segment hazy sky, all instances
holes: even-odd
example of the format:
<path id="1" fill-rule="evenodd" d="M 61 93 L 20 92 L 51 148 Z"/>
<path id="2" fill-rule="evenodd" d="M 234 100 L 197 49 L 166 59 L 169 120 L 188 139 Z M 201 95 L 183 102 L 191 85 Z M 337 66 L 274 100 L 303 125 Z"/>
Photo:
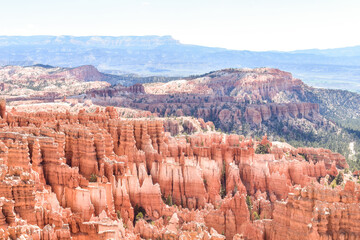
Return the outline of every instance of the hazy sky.
<path id="1" fill-rule="evenodd" d="M 313 48 L 330 48 L 360 45 L 360 0 L 354 0 L 220 0 L 132 0 L 126 1 L 118 0 L 0 0 L 0 35 L 73 35 L 77 36 L 92 35 L 106 35 L 110 36 L 133 35 L 170 35 L 184 43 L 227 48 L 232 49 L 263 50 L 289 50 Z"/>

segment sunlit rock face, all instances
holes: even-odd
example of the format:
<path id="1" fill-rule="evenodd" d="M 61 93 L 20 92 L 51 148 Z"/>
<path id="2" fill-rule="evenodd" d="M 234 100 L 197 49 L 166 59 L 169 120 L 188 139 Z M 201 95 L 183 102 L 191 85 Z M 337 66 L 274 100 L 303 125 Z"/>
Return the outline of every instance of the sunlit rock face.
<path id="1" fill-rule="evenodd" d="M 305 131 L 306 127 L 328 129 L 335 127 L 320 114 L 319 104 L 306 95 L 311 89 L 300 80 L 292 77 L 291 73 L 269 68 L 258 68 L 256 69 L 225 69 L 212 72 L 200 76 L 190 77 L 186 79 L 175 80 L 164 83 L 160 82 L 156 83 L 138 84 L 131 87 L 124 87 L 120 85 L 102 89 L 88 90 L 86 97 L 95 103 L 105 106 L 109 105 L 122 106 L 149 111 L 163 117 L 172 116 L 192 116 L 213 122 L 216 127 L 228 132 L 238 129 L 243 129 L 244 122 L 252 128 L 260 128 L 264 123 L 276 128 L 278 123 L 285 123 L 292 127 Z"/>
<path id="2" fill-rule="evenodd" d="M 211 123 L 206 123 L 202 120 L 188 120 L 187 127 L 195 134 L 181 134 L 176 121 L 171 119 L 151 118 L 124 119 L 116 108 L 110 107 L 91 112 L 82 109 L 76 113 L 35 111 L 29 112 L 7 111 L 5 101 L 0 101 L 0 239 L 138 239 L 348 239 L 357 239 L 359 235 L 359 185 L 350 180 L 350 173 L 344 173 L 343 179 L 339 180 L 338 175 L 348 167 L 343 156 L 324 149 L 302 148 L 297 149 L 285 143 L 273 143 L 265 137 L 261 140 L 246 139 L 242 136 L 222 134 L 210 130 Z M 262 146 L 268 147 L 267 152 L 255 153 Z M 143 90 L 134 88 L 135 93 Z"/>

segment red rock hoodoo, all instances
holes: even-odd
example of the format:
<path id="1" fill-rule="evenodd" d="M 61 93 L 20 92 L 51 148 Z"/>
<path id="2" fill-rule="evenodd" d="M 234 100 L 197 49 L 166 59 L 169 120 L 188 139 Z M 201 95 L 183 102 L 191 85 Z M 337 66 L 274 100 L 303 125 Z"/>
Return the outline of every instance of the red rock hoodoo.
<path id="1" fill-rule="evenodd" d="M 117 110 L 111 107 L 91 113 L 83 110 L 75 114 L 56 112 L 7 112 L 1 101 L 0 156 L 0 239 L 9 239 L 148 239 L 356 239 L 360 238 L 359 205 L 359 185 L 351 181 L 346 173 L 344 179 L 338 182 L 338 174 L 348 167 L 343 156 L 324 149 L 301 148 L 295 149 L 289 145 L 269 142 L 265 136 L 261 142 L 239 136 L 212 132 L 204 133 L 200 131 L 189 135 L 178 135 L 178 127 L 175 123 L 165 119 L 121 119 Z M 316 106 L 303 109 L 299 106 L 284 105 L 289 114 L 309 114 Z M 277 112 L 286 113 L 276 106 L 271 105 L 266 109 L 253 109 L 261 112 L 262 117 Z M 271 148 L 269 154 L 256 154 L 255 149 L 261 144 L 268 144 Z M 206 128 L 211 125 L 199 120 L 201 127 L 196 127 L 189 119 L 186 128 Z M 143 94 L 143 88 L 137 86 L 129 89 L 137 94 Z M 174 136 L 164 131 L 164 125 Z M 226 113 L 222 113 L 225 120 Z"/>

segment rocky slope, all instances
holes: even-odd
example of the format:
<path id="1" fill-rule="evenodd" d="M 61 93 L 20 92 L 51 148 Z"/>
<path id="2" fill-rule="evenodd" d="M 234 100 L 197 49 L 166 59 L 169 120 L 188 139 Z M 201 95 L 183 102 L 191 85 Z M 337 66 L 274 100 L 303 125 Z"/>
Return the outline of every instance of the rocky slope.
<path id="1" fill-rule="evenodd" d="M 291 126 L 302 131 L 308 131 L 322 127 L 328 129 L 335 128 L 332 124 L 320 114 L 319 104 L 307 100 L 305 92 L 308 87 L 299 80 L 292 77 L 290 73 L 274 69 L 262 68 L 260 69 L 229 69 L 218 71 L 188 80 L 179 80 L 166 83 L 144 84 L 144 91 L 133 95 L 126 93 L 123 88 L 116 87 L 107 89 L 101 92 L 95 91 L 89 92 L 88 96 L 96 103 L 105 105 L 111 104 L 147 110 L 157 113 L 161 116 L 177 116 L 190 115 L 214 122 L 216 127 L 229 132 L 235 130 L 244 133 L 245 123 L 258 130 L 264 124 L 274 124 L 274 122 L 290 122 Z"/>
<path id="2" fill-rule="evenodd" d="M 292 77 L 291 73 L 269 68 L 259 68 L 255 69 L 226 69 L 209 73 L 195 78 L 192 78 L 187 81 L 182 80 L 178 81 L 174 81 L 167 83 L 146 84 L 146 92 L 153 94 L 162 94 L 183 93 L 212 94 L 218 96 L 232 96 L 241 101 L 246 101 L 254 102 L 268 99 L 272 100 L 279 93 L 284 92 L 301 91 L 301 87 L 304 85 L 301 80 Z"/>
<path id="3" fill-rule="evenodd" d="M 84 110 L 75 113 L 48 111 L 19 112 L 15 109 L 7 110 L 6 102 L 1 100 L 0 108 L 0 238 L 5 239 L 140 239 L 301 239 L 356 239 L 360 237 L 359 210 L 359 185 L 350 180 L 356 178 L 346 171 L 348 166 L 343 156 L 324 149 L 302 148 L 297 149 L 285 143 L 270 142 L 265 135 L 260 142 L 242 136 L 217 133 L 210 130 L 210 124 L 207 133 L 184 134 L 174 137 L 163 129 L 168 123 L 163 119 L 121 119 L 116 108 L 109 107 L 91 112 Z"/>
<path id="4" fill-rule="evenodd" d="M 103 88 L 111 85 L 106 82 L 107 77 L 92 66 L 82 66 L 70 69 L 66 68 L 55 67 L 40 65 L 26 67 L 10 66 L 0 67 L 0 89 L 3 96 L 7 96 L 10 98 L 37 98 L 41 97 L 45 99 L 48 98 L 53 98 L 83 93 L 91 89 Z"/>

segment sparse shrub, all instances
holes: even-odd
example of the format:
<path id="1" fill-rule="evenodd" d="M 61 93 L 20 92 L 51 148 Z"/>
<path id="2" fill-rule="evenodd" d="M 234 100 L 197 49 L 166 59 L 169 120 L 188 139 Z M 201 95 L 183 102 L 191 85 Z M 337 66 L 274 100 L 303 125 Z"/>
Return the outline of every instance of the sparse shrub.
<path id="1" fill-rule="evenodd" d="M 248 207 L 249 213 L 251 214 L 253 206 L 252 207 L 252 202 L 250 197 L 248 194 L 246 197 L 246 203 Z"/>
<path id="2" fill-rule="evenodd" d="M 336 179 L 334 179 L 331 183 L 330 185 L 333 189 L 337 186 L 336 181 Z"/>
<path id="3" fill-rule="evenodd" d="M 263 144 L 259 144 L 256 149 L 255 153 L 258 154 L 266 154 L 270 153 L 270 146 L 268 143 L 264 145 Z"/>
<path id="4" fill-rule="evenodd" d="M 172 206 L 173 205 L 172 196 L 170 195 L 169 194 L 166 200 L 166 204 L 170 206 Z"/>
<path id="5" fill-rule="evenodd" d="M 306 162 L 307 160 L 307 159 L 305 155 L 303 154 L 299 154 Z"/>
<path id="6" fill-rule="evenodd" d="M 143 218 L 146 214 L 146 212 L 144 208 L 140 206 L 140 207 L 137 205 L 135 205 L 134 210 L 134 216 L 137 216 L 134 218 L 134 222 L 133 222 L 135 225 L 136 221 L 137 221 L 141 218 Z"/>
<path id="7" fill-rule="evenodd" d="M 118 209 L 116 212 L 118 220 L 119 219 L 121 219 L 121 213 Z"/>
<path id="8" fill-rule="evenodd" d="M 260 218 L 260 217 L 257 212 L 254 211 L 253 214 L 253 219 L 255 220 L 259 220 Z"/>
<path id="9" fill-rule="evenodd" d="M 343 172 L 340 171 L 338 175 L 336 176 L 335 180 L 337 185 L 339 185 L 343 182 L 344 178 L 344 176 Z"/>
<path id="10" fill-rule="evenodd" d="M 137 221 L 144 218 L 144 216 L 142 212 L 139 212 L 136 216 L 136 221 Z"/>
<path id="11" fill-rule="evenodd" d="M 92 182 L 97 182 L 97 175 L 95 174 L 91 174 L 89 181 Z"/>

